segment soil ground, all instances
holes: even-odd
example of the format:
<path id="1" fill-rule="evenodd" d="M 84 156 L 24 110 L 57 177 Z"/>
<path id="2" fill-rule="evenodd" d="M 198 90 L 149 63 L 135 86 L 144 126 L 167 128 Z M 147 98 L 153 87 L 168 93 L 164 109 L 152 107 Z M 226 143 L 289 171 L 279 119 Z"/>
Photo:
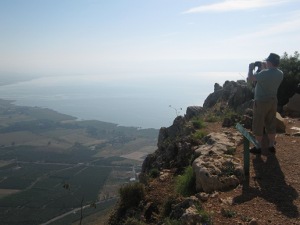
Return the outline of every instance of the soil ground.
<path id="1" fill-rule="evenodd" d="M 219 192 L 211 198 L 204 204 L 205 210 L 213 213 L 213 225 L 220 225 L 248 224 L 252 220 L 251 224 L 257 222 L 257 224 L 287 225 L 300 224 L 300 199 L 299 195 L 300 191 L 300 137 L 294 134 L 300 130 L 290 129 L 296 127 L 300 128 L 300 119 L 296 119 L 286 118 L 287 123 L 286 134 L 277 134 L 276 154 L 268 152 L 268 141 L 266 136 L 264 139 L 264 145 L 262 150 L 262 154 L 256 155 L 250 154 L 250 173 L 242 185 L 231 191 L 227 192 Z M 235 156 L 243 160 L 243 143 L 237 147 L 237 152 Z M 219 131 L 226 128 L 220 128 L 220 124 L 214 124 L 210 129 L 214 130 L 219 127 Z"/>
<path id="2" fill-rule="evenodd" d="M 203 209 L 212 216 L 213 225 L 300 225 L 300 199 L 299 195 L 300 191 L 300 135 L 293 135 L 299 131 L 290 128 L 296 127 L 300 128 L 300 119 L 296 119 L 286 118 L 287 124 L 286 133 L 277 135 L 276 154 L 269 152 L 267 148 L 268 144 L 267 138 L 264 139 L 264 146 L 260 155 L 250 155 L 250 168 L 249 175 L 242 184 L 233 190 L 226 192 L 218 192 L 211 194 L 207 201 L 202 203 Z M 174 195 L 173 183 L 174 179 L 170 170 L 170 173 L 166 173 L 164 178 L 156 179 L 150 182 L 148 189 L 147 200 L 162 205 L 169 197 Z M 237 132 L 236 128 L 223 128 L 220 123 L 209 123 L 207 127 L 209 133 L 217 131 L 222 132 L 228 131 L 233 132 Z M 235 156 L 243 162 L 243 145 L 241 142 L 237 148 Z M 103 224 L 103 219 L 99 219 L 90 224 Z"/>

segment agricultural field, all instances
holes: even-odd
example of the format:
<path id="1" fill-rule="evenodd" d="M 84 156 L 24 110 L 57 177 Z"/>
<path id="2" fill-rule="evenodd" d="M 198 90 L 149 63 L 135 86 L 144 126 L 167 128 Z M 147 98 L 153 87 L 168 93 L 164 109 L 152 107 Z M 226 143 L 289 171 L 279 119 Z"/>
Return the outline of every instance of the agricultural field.
<path id="1" fill-rule="evenodd" d="M 153 152 L 156 148 L 158 130 L 152 129 L 141 129 L 130 127 L 121 127 L 114 124 L 98 121 L 78 121 L 74 118 L 48 109 L 42 109 L 34 107 L 15 106 L 9 101 L 0 100 L 0 218 L 1 224 L 13 225 L 42 224 L 71 224 L 80 218 L 80 211 L 82 207 L 84 215 L 100 214 L 115 203 L 118 197 L 118 188 L 135 176 L 141 166 L 142 160 L 145 155 Z"/>

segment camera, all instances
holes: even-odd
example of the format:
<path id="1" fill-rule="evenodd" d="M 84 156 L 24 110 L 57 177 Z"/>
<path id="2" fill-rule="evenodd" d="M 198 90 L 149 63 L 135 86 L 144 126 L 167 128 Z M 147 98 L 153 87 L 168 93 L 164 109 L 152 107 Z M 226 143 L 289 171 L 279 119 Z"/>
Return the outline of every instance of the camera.
<path id="1" fill-rule="evenodd" d="M 261 68 L 262 66 L 262 62 L 261 61 L 257 61 L 254 63 L 254 67 L 256 67 Z"/>

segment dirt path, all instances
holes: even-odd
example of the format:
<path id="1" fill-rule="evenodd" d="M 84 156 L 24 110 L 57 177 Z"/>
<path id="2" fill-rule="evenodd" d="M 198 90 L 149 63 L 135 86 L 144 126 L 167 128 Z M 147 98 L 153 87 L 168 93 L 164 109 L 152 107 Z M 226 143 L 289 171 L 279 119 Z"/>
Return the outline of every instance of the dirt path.
<path id="1" fill-rule="evenodd" d="M 259 224 L 270 224 L 283 225 L 300 224 L 300 137 L 293 135 L 298 130 L 292 130 L 291 127 L 300 127 L 300 119 L 288 119 L 286 134 L 279 134 L 277 137 L 276 154 L 270 153 L 266 146 L 267 138 L 261 155 L 250 155 L 250 175 L 243 185 L 232 191 L 228 192 L 220 192 L 216 197 L 209 200 L 205 205 L 206 210 L 213 212 L 214 224 L 228 225 L 241 224 L 249 224 L 250 220 L 255 221 Z M 237 155 L 242 161 L 243 153 L 243 146 L 238 146 Z"/>

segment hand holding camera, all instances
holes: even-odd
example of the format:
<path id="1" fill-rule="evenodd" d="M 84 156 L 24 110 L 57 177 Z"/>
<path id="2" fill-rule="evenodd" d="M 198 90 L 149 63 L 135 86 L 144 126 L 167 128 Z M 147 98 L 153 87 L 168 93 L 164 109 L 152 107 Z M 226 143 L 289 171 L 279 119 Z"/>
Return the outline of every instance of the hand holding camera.
<path id="1" fill-rule="evenodd" d="M 260 71 L 267 68 L 266 65 L 266 63 L 261 61 L 255 61 L 257 62 L 250 63 L 249 66 L 249 70 L 253 71 L 256 67 L 258 72 L 259 71 Z"/>
<path id="2" fill-rule="evenodd" d="M 253 71 L 255 67 L 254 63 L 250 63 L 249 66 L 249 71 Z"/>

